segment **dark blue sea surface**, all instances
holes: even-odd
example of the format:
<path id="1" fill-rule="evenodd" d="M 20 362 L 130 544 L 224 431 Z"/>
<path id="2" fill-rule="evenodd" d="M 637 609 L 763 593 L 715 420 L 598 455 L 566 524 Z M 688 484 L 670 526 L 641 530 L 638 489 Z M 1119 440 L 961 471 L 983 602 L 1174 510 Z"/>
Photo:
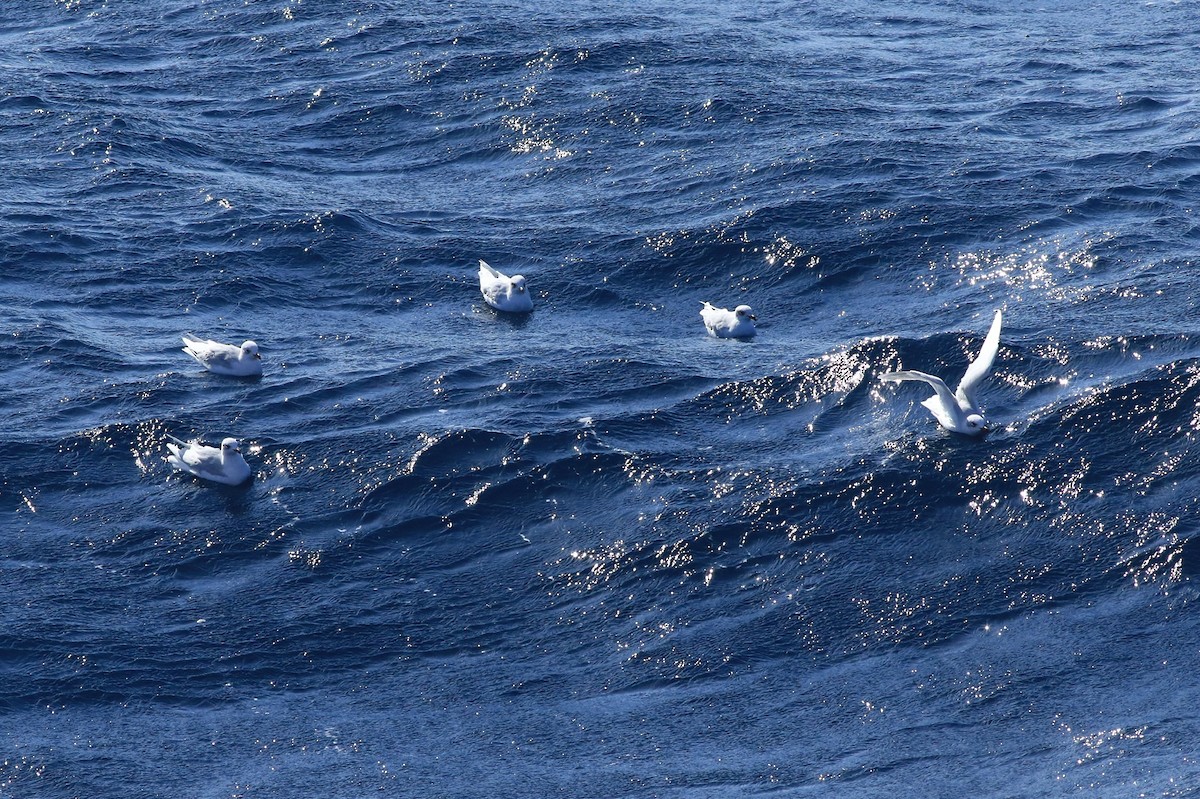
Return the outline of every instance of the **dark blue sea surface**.
<path id="1" fill-rule="evenodd" d="M 1194 4 L 1169 2 L 563 2 L 9 0 L 0 21 L 0 797 L 888 797 L 1182 797 L 1200 794 L 1200 595 L 1200 36 Z M 944 432 L 921 405 L 928 387 L 878 379 L 898 367 L 958 377 L 977 353 L 995 309 L 1005 312 L 1000 352 L 980 397 L 996 429 L 979 439 Z M 241 440 L 255 478 L 232 489 L 171 472 L 166 437 Z M 265 376 L 249 381 L 209 375 L 181 351 L 183 333 L 262 346 Z M 483 305 L 476 276 L 478 259 L 529 279 L 536 310 L 515 318 Z M 703 301 L 754 306 L 760 335 L 746 342 L 707 337 L 697 314 Z"/>

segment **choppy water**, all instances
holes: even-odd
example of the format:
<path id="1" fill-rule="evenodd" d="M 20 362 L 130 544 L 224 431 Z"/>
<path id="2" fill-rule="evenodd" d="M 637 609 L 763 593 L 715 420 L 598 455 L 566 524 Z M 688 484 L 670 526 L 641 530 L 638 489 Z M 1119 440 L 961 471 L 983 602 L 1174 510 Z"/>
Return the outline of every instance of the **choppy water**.
<path id="1" fill-rule="evenodd" d="M 17 0 L 0 13 L 0 416 L 0 797 L 571 796 L 1191 796 L 1199 789 L 1196 588 L 1200 511 L 1200 331 L 1197 326 L 1200 35 L 1189 3 L 984 3 L 524 4 Z M 943 433 L 921 406 L 924 387 L 882 385 L 878 374 L 900 366 L 957 377 L 977 351 L 996 307 L 1006 312 L 1001 351 L 981 398 L 998 429 L 980 441 Z M 224 489 L 172 474 L 162 458 L 167 435 L 241 438 L 256 475 L 249 487 Z M 267 373 L 250 383 L 207 375 L 178 350 L 183 332 L 262 345 Z M 528 277 L 538 306 L 529 318 L 505 318 L 481 304 L 474 275 L 477 258 Z M 755 307 L 761 334 L 750 343 L 710 339 L 699 324 L 699 301 Z"/>

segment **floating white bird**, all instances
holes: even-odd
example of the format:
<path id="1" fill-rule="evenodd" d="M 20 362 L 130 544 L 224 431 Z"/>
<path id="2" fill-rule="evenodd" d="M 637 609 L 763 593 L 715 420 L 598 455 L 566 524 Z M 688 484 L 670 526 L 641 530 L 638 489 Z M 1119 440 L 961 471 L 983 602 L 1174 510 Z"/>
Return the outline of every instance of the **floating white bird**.
<path id="1" fill-rule="evenodd" d="M 184 334 L 181 338 L 185 344 L 183 351 L 190 355 L 209 371 L 219 374 L 233 376 L 257 376 L 262 374 L 261 356 L 256 343 L 250 340 L 245 341 L 240 347 L 211 340 L 198 339 Z"/>
<path id="2" fill-rule="evenodd" d="M 481 293 L 488 305 L 500 311 L 513 312 L 527 312 L 533 310 L 533 303 L 524 277 L 520 275 L 509 277 L 491 267 L 485 261 L 480 260 L 479 276 Z"/>
<path id="3" fill-rule="evenodd" d="M 754 322 L 756 318 L 749 305 L 739 305 L 732 311 L 721 308 L 717 308 L 705 301 L 700 314 L 707 330 L 710 335 L 721 338 L 744 338 L 753 337 L 756 333 Z"/>
<path id="4" fill-rule="evenodd" d="M 943 427 L 953 432 L 969 435 L 979 435 L 987 430 L 988 424 L 978 403 L 975 391 L 989 372 L 997 355 L 1002 321 L 1001 310 L 996 310 L 990 329 L 978 355 L 966 371 L 956 391 L 952 394 L 946 383 L 940 378 L 920 371 L 906 370 L 887 373 L 880 376 L 883 381 L 898 382 L 908 380 L 926 382 L 937 392 L 922 403 Z"/>
<path id="5" fill-rule="evenodd" d="M 167 436 L 172 440 L 166 444 L 171 453 L 165 460 L 178 470 L 187 472 L 201 478 L 229 485 L 241 485 L 251 476 L 251 469 L 241 454 L 239 442 L 233 438 L 224 438 L 219 448 L 196 442 L 185 442 L 172 436 Z"/>

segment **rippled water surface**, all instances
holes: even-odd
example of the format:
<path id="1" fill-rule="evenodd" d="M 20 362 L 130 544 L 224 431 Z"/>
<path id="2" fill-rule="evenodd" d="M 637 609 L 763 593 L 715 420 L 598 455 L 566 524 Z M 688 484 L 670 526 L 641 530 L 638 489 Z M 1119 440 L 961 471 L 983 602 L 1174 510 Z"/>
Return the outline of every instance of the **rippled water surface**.
<path id="1" fill-rule="evenodd" d="M 1199 789 L 1195 577 L 1200 539 L 1200 330 L 1197 326 L 1200 35 L 1188 3 L 985 3 L 525 4 L 15 0 L 0 16 L 0 449 L 0 797 L 714 796 L 1184 797 Z M 980 397 L 997 429 L 977 440 L 943 432 L 921 405 L 926 387 L 878 380 L 889 369 L 921 369 L 956 381 L 980 347 L 995 309 L 1005 312 L 1000 352 Z M 255 478 L 229 489 L 173 473 L 164 460 L 167 436 L 240 439 Z M 207 374 L 179 350 L 181 333 L 261 344 L 266 373 L 250 382 Z M 537 308 L 524 318 L 495 313 L 480 301 L 477 259 L 528 278 Z M 750 342 L 708 338 L 697 315 L 702 301 L 755 308 L 760 334 Z"/>

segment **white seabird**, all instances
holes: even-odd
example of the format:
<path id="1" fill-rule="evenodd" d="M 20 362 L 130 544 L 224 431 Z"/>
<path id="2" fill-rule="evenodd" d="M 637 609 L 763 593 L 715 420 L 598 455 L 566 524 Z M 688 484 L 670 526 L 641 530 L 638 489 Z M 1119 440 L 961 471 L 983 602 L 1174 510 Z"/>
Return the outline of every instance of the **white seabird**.
<path id="1" fill-rule="evenodd" d="M 507 276 L 480 260 L 479 276 L 481 293 L 488 305 L 500 311 L 513 312 L 527 312 L 533 310 L 533 302 L 527 287 L 525 278 L 521 275 Z"/>
<path id="2" fill-rule="evenodd" d="M 232 438 L 224 438 L 219 448 L 196 442 L 186 442 L 172 436 L 167 436 L 172 440 L 166 444 L 171 453 L 166 459 L 169 464 L 178 470 L 183 471 L 204 479 L 228 485 L 241 485 L 251 476 L 251 469 L 241 454 L 239 440 Z"/>
<path id="3" fill-rule="evenodd" d="M 723 338 L 746 338 L 756 336 L 756 329 L 754 323 L 757 319 L 749 305 L 739 305 L 732 311 L 722 308 L 718 308 L 705 301 L 700 313 L 708 333 L 714 337 Z"/>
<path id="4" fill-rule="evenodd" d="M 262 374 L 262 364 L 258 346 L 253 340 L 246 340 L 240 347 L 211 340 L 199 339 L 185 334 L 182 339 L 185 344 L 183 351 L 193 357 L 206 369 L 217 374 L 232 376 L 257 376 Z"/>
<path id="5" fill-rule="evenodd" d="M 975 391 L 990 371 L 997 353 L 1002 322 L 1002 312 L 997 310 L 990 328 L 978 355 L 966 371 L 956 391 L 952 393 L 947 385 L 941 378 L 915 370 L 906 370 L 891 372 L 881 375 L 881 379 L 888 382 L 915 381 L 925 382 L 934 389 L 935 395 L 921 402 L 945 429 L 965 435 L 978 435 L 988 430 L 988 423 L 978 403 Z"/>

